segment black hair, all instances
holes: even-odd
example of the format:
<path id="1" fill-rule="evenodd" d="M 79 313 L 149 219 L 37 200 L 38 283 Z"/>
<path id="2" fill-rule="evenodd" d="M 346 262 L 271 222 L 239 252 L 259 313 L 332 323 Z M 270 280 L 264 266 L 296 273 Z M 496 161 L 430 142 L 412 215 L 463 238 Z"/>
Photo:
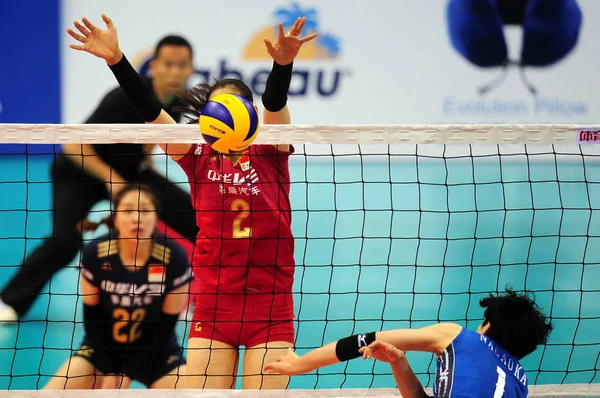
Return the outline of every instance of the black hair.
<path id="1" fill-rule="evenodd" d="M 174 107 L 173 111 L 177 112 L 187 118 L 189 124 L 198 123 L 199 117 L 204 107 L 209 100 L 212 93 L 218 89 L 227 87 L 231 87 L 233 92 L 242 96 L 252 102 L 254 102 L 252 90 L 240 79 L 226 78 L 219 80 L 215 80 L 213 84 L 201 83 L 178 94 L 179 102 L 183 105 Z"/>
<path id="2" fill-rule="evenodd" d="M 158 213 L 159 204 L 157 198 L 151 188 L 145 185 L 135 183 L 137 184 L 128 184 L 122 188 L 115 196 L 113 200 L 115 210 L 117 209 L 120 203 L 127 194 L 133 191 L 138 191 L 145 194 L 150 200 Z"/>
<path id="3" fill-rule="evenodd" d="M 180 36 L 174 35 L 163 37 L 156 45 L 154 54 L 153 58 L 157 58 L 160 50 L 164 46 L 180 46 L 187 47 L 190 52 L 190 56 L 193 60 L 193 49 L 190 43 L 184 38 Z"/>
<path id="4" fill-rule="evenodd" d="M 115 211 L 117 209 L 120 203 L 127 194 L 133 191 L 144 193 L 154 205 L 157 214 L 159 210 L 159 203 L 157 198 L 153 191 L 148 186 L 141 184 L 128 184 L 118 192 L 113 201 Z M 97 222 L 90 221 L 85 219 L 79 222 L 77 226 L 80 232 L 95 231 L 101 224 L 107 225 L 109 229 L 114 228 L 114 212 L 110 215 Z"/>
<path id="5" fill-rule="evenodd" d="M 546 344 L 553 326 L 537 305 L 534 298 L 529 297 L 528 293 L 518 294 L 507 286 L 504 294 L 490 295 L 480 300 L 480 307 L 485 308 L 483 326 L 490 324 L 489 330 L 485 334 L 519 360 L 533 352 L 540 345 Z"/>

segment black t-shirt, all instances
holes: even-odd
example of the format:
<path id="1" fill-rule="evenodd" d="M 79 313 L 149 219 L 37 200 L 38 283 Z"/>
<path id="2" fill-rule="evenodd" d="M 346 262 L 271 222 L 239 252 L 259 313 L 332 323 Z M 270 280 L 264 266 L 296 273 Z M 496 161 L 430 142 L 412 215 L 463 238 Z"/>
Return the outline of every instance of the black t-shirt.
<path id="1" fill-rule="evenodd" d="M 121 88 L 117 87 L 108 93 L 102 100 L 99 105 L 85 123 L 88 124 L 144 124 L 144 121 L 138 113 L 133 104 Z M 93 147 L 103 161 L 112 167 L 124 178 L 130 180 L 135 180 L 140 166 L 144 159 L 144 154 L 143 145 L 135 144 L 95 144 Z M 164 109 L 178 122 L 182 119 L 180 115 L 171 110 L 176 105 L 177 101 L 172 99 L 164 100 Z M 150 86 L 152 83 L 151 79 L 145 79 Z"/>

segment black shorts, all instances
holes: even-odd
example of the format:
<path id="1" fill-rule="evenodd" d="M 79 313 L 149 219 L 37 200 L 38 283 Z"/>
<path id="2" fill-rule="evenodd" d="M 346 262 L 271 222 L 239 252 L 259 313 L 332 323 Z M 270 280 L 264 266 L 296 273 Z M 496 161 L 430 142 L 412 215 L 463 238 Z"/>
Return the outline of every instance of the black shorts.
<path id="1" fill-rule="evenodd" d="M 157 349 L 114 349 L 110 350 L 106 349 L 97 350 L 90 346 L 88 339 L 84 337 L 81 347 L 72 355 L 84 358 L 89 362 L 100 372 L 104 374 L 124 375 L 143 384 L 148 387 L 181 365 L 187 364 L 181 346 L 173 342 L 169 342 Z"/>

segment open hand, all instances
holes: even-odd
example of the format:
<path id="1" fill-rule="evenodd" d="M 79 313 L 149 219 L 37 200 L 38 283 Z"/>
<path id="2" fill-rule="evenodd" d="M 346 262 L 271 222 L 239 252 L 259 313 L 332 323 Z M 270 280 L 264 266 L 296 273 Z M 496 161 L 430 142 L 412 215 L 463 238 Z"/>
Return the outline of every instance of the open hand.
<path id="1" fill-rule="evenodd" d="M 404 353 L 393 345 L 379 341 L 375 341 L 368 346 L 360 348 L 359 351 L 363 356 L 363 359 L 368 359 L 373 358 L 379 361 L 390 363 L 397 362 L 405 358 Z"/>
<path id="2" fill-rule="evenodd" d="M 269 54 L 277 64 L 284 66 L 290 64 L 296 57 L 302 45 L 312 40 L 317 37 L 317 32 L 303 38 L 299 38 L 307 18 L 303 17 L 302 18 L 298 18 L 287 34 L 284 33 L 283 24 L 279 23 L 278 27 L 279 31 L 278 37 L 276 43 L 273 45 L 270 40 L 265 38 L 264 41 Z"/>
<path id="3" fill-rule="evenodd" d="M 117 64 L 123 56 L 118 44 L 118 40 L 117 31 L 111 19 L 103 13 L 102 18 L 106 25 L 106 31 L 97 27 L 86 18 L 82 18 L 83 25 L 77 21 L 74 21 L 74 26 L 81 34 L 78 33 L 71 29 L 66 30 L 71 37 L 83 44 L 70 44 L 69 47 L 79 51 L 84 51 L 106 60 L 109 65 Z"/>
<path id="4" fill-rule="evenodd" d="M 269 363 L 265 364 L 263 368 L 263 372 L 269 374 L 278 374 L 287 375 L 291 376 L 296 374 L 294 370 L 294 364 L 298 361 L 300 357 L 290 348 L 285 356 L 277 358 L 276 362 Z"/>

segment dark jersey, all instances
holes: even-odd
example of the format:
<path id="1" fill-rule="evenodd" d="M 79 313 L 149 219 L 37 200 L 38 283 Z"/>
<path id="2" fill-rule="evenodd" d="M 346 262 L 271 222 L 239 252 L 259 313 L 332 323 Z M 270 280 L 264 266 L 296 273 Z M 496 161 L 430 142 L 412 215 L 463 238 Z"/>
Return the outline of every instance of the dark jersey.
<path id="1" fill-rule="evenodd" d="M 111 91 L 105 96 L 89 118 L 84 122 L 87 124 L 144 124 L 144 121 L 137 111 L 133 104 L 121 88 L 117 87 Z M 144 154 L 143 145 L 135 144 L 95 144 L 93 147 L 103 161 L 115 169 L 124 178 L 128 180 L 135 180 L 137 177 L 137 171 L 144 158 Z M 177 104 L 176 97 L 164 101 L 164 108 L 178 123 L 180 120 L 180 115 L 171 110 Z M 152 85 L 151 79 L 147 79 L 147 84 Z"/>
<path id="2" fill-rule="evenodd" d="M 100 298 L 103 311 L 103 319 L 108 321 L 104 326 L 105 336 L 110 335 L 108 345 L 118 349 L 132 346 L 145 347 L 155 347 L 157 343 L 152 339 L 156 334 L 156 321 L 161 313 L 164 295 L 191 281 L 192 271 L 184 249 L 161 236 L 155 235 L 150 257 L 145 265 L 134 270 L 128 270 L 122 264 L 118 250 L 118 240 L 107 235 L 88 243 L 82 252 L 82 274 L 86 280 L 100 290 Z M 175 339 L 175 330 L 171 336 Z"/>
<path id="3" fill-rule="evenodd" d="M 439 357 L 437 365 L 436 378 L 434 389 L 434 397 L 441 398 L 524 398 L 528 395 L 528 385 L 525 372 L 519 361 L 507 352 L 494 341 L 485 336 L 475 332 L 464 329 L 460 333 Z"/>

